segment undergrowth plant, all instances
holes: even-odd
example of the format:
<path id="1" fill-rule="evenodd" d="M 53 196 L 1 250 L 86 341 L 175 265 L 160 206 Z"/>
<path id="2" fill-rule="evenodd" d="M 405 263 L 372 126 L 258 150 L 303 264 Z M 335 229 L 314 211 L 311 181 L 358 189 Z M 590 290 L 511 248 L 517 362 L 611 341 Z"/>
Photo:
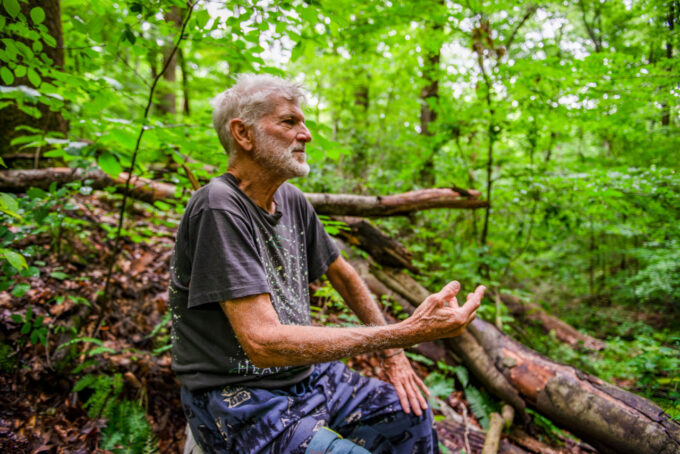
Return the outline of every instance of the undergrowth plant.
<path id="1" fill-rule="evenodd" d="M 87 374 L 77 381 L 74 387 L 74 392 L 80 392 L 87 395 L 83 406 L 87 409 L 90 417 L 99 420 L 104 420 L 104 426 L 101 430 L 102 441 L 100 448 L 118 453 L 131 453 L 138 454 L 155 452 L 157 441 L 151 426 L 146 417 L 145 411 L 139 402 L 130 400 L 122 397 L 123 385 L 123 380 L 120 372 L 112 375 L 100 374 L 95 375 Z"/>

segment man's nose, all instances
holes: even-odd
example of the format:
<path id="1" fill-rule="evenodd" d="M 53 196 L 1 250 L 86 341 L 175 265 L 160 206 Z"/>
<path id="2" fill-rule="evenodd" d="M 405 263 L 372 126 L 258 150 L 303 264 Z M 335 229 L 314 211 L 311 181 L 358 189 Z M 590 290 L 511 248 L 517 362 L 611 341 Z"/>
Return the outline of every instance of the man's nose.
<path id="1" fill-rule="evenodd" d="M 297 133 L 296 138 L 299 141 L 306 143 L 310 142 L 312 139 L 311 133 L 304 123 L 301 123 Z"/>

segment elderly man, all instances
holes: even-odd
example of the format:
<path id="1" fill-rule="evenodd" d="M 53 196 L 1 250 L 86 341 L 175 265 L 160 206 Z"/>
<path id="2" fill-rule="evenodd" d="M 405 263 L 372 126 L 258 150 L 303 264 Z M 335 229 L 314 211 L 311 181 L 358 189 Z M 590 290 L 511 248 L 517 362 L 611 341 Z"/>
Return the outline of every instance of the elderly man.
<path id="1" fill-rule="evenodd" d="M 269 75 L 241 75 L 233 87 L 216 97 L 212 122 L 229 157 L 228 171 L 193 194 L 179 227 L 171 269 L 170 301 L 173 315 L 173 368 L 182 384 L 182 401 L 193 435 L 204 452 L 253 453 L 358 452 L 389 453 L 429 453 L 438 451 L 432 415 L 422 394 L 428 391 L 403 354 L 403 348 L 424 341 L 459 335 L 475 315 L 485 289 L 479 287 L 460 308 L 456 300 L 459 284 L 451 281 L 440 292 L 427 298 L 409 319 L 387 326 L 375 302 L 352 267 L 343 259 L 302 193 L 285 181 L 309 173 L 304 146 L 312 140 L 299 104 L 304 95 L 299 85 Z M 325 275 L 366 327 L 341 328 L 311 326 L 308 283 Z M 389 383 L 363 377 L 345 367 L 339 360 L 356 354 L 381 351 Z"/>

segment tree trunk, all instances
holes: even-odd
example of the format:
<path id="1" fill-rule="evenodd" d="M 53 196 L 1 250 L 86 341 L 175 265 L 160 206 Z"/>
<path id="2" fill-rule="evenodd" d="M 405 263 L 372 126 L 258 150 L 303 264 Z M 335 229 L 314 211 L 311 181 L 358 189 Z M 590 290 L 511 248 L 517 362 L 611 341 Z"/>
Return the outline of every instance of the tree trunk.
<path id="1" fill-rule="evenodd" d="M 672 59 L 673 59 L 673 39 L 674 33 L 676 12 L 675 11 L 675 0 L 668 1 L 669 8 L 667 20 L 669 31 L 666 46 L 666 56 L 667 60 L 665 64 L 669 65 L 669 72 Z M 670 126 L 671 122 L 671 110 L 668 101 L 664 101 L 662 104 L 662 113 L 661 122 L 662 126 Z"/>
<path id="2" fill-rule="evenodd" d="M 422 43 L 425 53 L 423 61 L 422 77 L 425 84 L 422 89 L 420 95 L 421 108 L 420 113 L 420 134 L 431 139 L 434 135 L 433 123 L 437 120 L 437 113 L 435 107 L 439 102 L 439 81 L 440 73 L 439 69 L 441 56 L 443 25 L 438 18 L 442 15 L 441 9 L 445 8 L 444 1 L 438 1 L 436 5 L 437 10 L 432 13 L 433 20 L 425 26 L 431 28 L 426 41 Z M 434 185 L 435 181 L 434 161 L 438 146 L 433 140 L 429 140 L 425 151 L 428 155 L 423 163 L 420 173 L 421 183 L 426 187 Z"/>
<path id="3" fill-rule="evenodd" d="M 190 116 L 190 105 L 189 78 L 189 74 L 188 69 L 186 63 L 186 59 L 183 52 L 180 47 L 178 50 L 178 57 L 182 78 L 182 87 L 183 97 L 182 110 L 185 115 Z"/>
<path id="4" fill-rule="evenodd" d="M 162 114 L 176 114 L 176 93 L 177 53 L 171 54 L 174 44 L 171 36 L 169 38 L 169 43 L 163 47 L 163 61 L 161 67 L 170 59 L 163 75 L 163 84 L 159 86 L 159 101 L 157 105 L 158 112 Z M 163 15 L 166 22 L 173 25 L 175 29 L 180 30 L 184 13 L 178 6 L 173 6 Z"/>

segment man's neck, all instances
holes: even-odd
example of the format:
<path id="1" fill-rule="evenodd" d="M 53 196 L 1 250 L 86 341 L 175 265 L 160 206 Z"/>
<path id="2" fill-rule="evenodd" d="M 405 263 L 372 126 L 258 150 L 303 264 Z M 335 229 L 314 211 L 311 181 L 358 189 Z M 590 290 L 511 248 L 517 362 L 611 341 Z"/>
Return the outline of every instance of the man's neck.
<path id="1" fill-rule="evenodd" d="M 275 213 L 276 207 L 274 201 L 274 195 L 285 179 L 272 175 L 260 166 L 250 160 L 240 161 L 229 165 L 227 172 L 234 176 L 237 179 L 239 188 L 258 206 L 271 214 Z"/>

